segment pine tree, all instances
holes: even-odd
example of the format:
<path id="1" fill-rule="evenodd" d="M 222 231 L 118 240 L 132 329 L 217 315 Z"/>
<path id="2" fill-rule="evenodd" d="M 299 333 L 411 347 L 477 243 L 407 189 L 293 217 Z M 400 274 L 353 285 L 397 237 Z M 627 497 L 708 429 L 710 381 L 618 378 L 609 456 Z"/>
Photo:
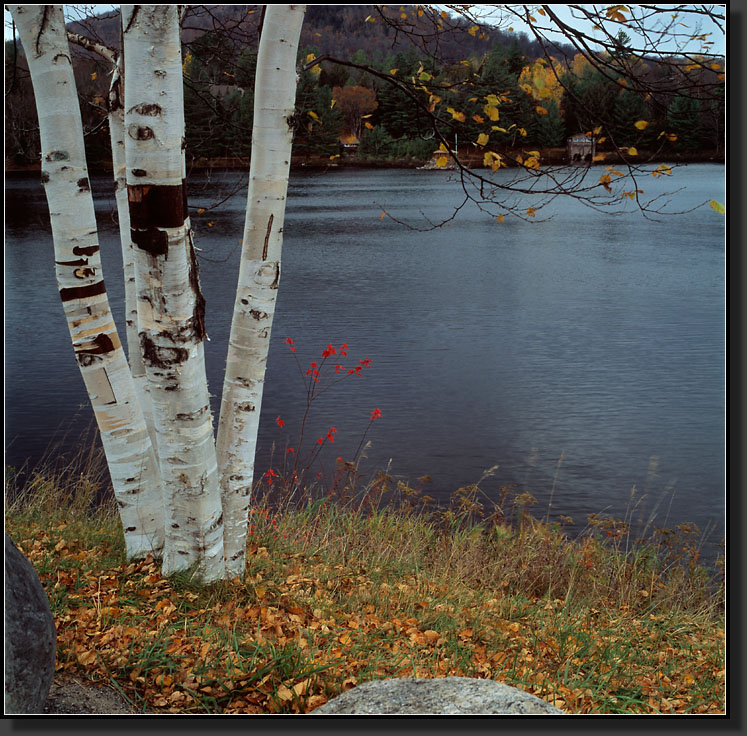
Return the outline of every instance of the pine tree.
<path id="1" fill-rule="evenodd" d="M 666 129 L 668 133 L 673 133 L 678 137 L 674 144 L 675 150 L 690 152 L 699 150 L 703 143 L 704 137 L 700 122 L 701 110 L 701 104 L 699 100 L 679 94 L 668 107 Z"/>
<path id="2" fill-rule="evenodd" d="M 614 101 L 613 123 L 611 133 L 615 144 L 619 147 L 647 145 L 652 135 L 645 130 L 641 131 L 636 128 L 635 123 L 642 120 L 650 120 L 651 114 L 644 100 L 637 93 L 627 90 L 621 90 Z"/>

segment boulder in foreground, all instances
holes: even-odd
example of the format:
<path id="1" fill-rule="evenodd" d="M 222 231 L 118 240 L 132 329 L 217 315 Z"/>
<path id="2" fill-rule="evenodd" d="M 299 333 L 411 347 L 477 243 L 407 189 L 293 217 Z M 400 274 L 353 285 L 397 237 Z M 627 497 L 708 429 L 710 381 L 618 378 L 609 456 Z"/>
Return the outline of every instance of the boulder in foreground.
<path id="1" fill-rule="evenodd" d="M 4 695 L 6 714 L 27 714 L 42 713 L 53 680 L 56 660 L 56 631 L 47 596 L 36 572 L 31 564 L 6 534 L 5 543 L 5 677 Z"/>
<path id="2" fill-rule="evenodd" d="M 312 711 L 309 715 L 418 715 L 564 715 L 563 711 L 539 698 L 514 687 L 496 681 L 461 677 L 448 677 L 434 679 L 402 678 L 366 682 L 346 692 Z"/>

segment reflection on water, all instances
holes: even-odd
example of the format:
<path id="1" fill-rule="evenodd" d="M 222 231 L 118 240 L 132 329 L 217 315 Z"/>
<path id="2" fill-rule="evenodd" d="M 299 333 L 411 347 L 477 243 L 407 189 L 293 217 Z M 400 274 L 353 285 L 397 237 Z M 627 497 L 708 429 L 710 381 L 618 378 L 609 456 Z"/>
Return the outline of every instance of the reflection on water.
<path id="1" fill-rule="evenodd" d="M 502 225 L 468 207 L 446 227 L 423 234 L 379 217 L 382 210 L 421 225 L 420 212 L 431 219 L 448 216 L 459 199 L 459 187 L 445 172 L 336 170 L 293 174 L 290 188 L 282 275 L 263 406 L 258 471 L 262 472 L 295 443 L 306 399 L 298 368 L 284 340 L 293 338 L 303 370 L 328 343 L 350 345 L 349 361 L 370 357 L 372 368 L 336 386 L 315 404 L 306 436 L 314 439 L 336 426 L 336 441 L 324 458 L 327 472 L 337 456 L 352 457 L 374 407 L 383 413 L 369 431 L 366 467 L 381 468 L 392 458 L 392 472 L 413 479 L 427 474 L 434 480 L 425 492 L 441 501 L 497 463 L 500 468 L 482 486 L 494 501 L 507 483 L 529 491 L 538 499 L 534 510 L 542 516 L 552 493 L 552 515 L 569 515 L 581 526 L 588 512 L 603 512 L 622 517 L 633 500 L 636 516 L 645 522 L 658 503 L 661 523 L 694 522 L 723 531 L 724 500 L 724 221 L 707 206 L 658 224 L 633 213 L 617 217 L 602 216 L 572 201 L 554 202 L 551 220 L 530 224 L 508 218 Z M 6 432 L 8 464 L 38 458 L 58 426 L 88 421 L 87 399 L 73 357 L 55 287 L 43 192 L 37 180 L 13 176 L 6 181 Z M 194 216 L 210 340 L 206 349 L 214 412 L 218 410 L 243 223 L 244 189 L 217 210 Z M 121 321 L 123 300 L 112 188 L 106 178 L 94 178 L 105 272 L 111 302 Z M 676 206 L 681 210 L 718 197 L 723 188 L 723 166 L 697 165 L 676 170 Z M 231 190 L 239 175 L 225 172 L 191 180 L 191 206 L 204 207 Z M 650 179 L 646 184 L 652 195 L 673 182 Z M 282 431 L 274 421 L 279 414 L 287 421 Z"/>

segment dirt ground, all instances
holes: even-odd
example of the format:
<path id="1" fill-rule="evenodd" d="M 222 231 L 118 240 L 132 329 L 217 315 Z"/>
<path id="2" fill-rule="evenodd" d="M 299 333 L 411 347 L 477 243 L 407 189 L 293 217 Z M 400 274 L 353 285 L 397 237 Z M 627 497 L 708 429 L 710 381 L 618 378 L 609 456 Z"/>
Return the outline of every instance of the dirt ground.
<path id="1" fill-rule="evenodd" d="M 55 714 L 82 715 L 95 714 L 101 715 L 110 714 L 123 715 L 139 713 L 118 692 L 113 686 L 105 685 L 98 687 L 87 684 L 68 676 L 63 677 L 57 676 L 53 682 L 43 712 L 45 714 Z"/>

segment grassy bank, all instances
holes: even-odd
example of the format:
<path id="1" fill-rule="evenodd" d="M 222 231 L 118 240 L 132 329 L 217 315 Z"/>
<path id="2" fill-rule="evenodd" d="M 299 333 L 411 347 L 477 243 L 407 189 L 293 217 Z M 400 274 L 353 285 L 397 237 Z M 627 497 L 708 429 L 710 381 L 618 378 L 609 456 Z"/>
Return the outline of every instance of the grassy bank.
<path id="1" fill-rule="evenodd" d="M 246 576 L 201 589 L 184 573 L 165 579 L 152 559 L 127 563 L 121 531 L 111 498 L 96 506 L 106 476 L 95 452 L 64 468 L 45 468 L 29 474 L 25 489 L 6 488 L 6 530 L 34 564 L 49 596 L 58 631 L 58 670 L 90 681 L 111 681 L 138 710 L 172 713 L 305 713 L 364 680 L 404 676 L 437 677 L 452 675 L 496 679 L 532 692 L 570 713 L 724 713 L 724 648 L 723 593 L 718 573 L 699 567 L 693 531 L 684 527 L 645 543 L 630 540 L 623 521 L 595 519 L 583 539 L 571 540 L 556 526 L 525 515 L 526 497 L 504 500 L 515 514 L 479 513 L 478 487 L 460 489 L 451 511 L 417 515 L 412 511 L 413 489 L 380 475 L 368 490 L 382 492 L 391 486 L 387 504 L 354 505 L 339 498 L 273 507 L 260 496 L 252 513 Z"/>

